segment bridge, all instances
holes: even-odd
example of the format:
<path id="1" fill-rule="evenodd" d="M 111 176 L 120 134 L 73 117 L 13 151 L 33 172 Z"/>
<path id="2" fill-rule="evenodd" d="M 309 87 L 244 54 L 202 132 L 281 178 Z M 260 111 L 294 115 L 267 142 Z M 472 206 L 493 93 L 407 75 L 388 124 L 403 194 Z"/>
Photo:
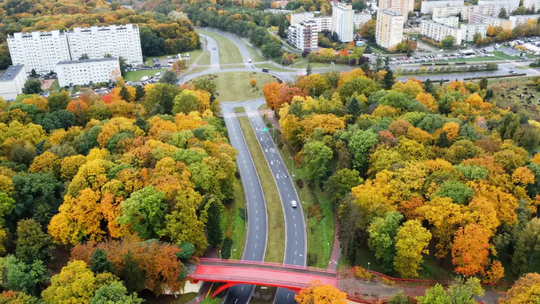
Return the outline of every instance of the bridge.
<path id="1" fill-rule="evenodd" d="M 311 280 L 319 280 L 323 285 L 330 284 L 338 289 L 338 279 L 339 275 L 337 271 L 299 266 L 286 265 L 273 263 L 247 261 L 229 260 L 209 259 L 201 258 L 194 272 L 188 275 L 195 283 L 201 281 L 224 283 L 211 294 L 212 299 L 218 294 L 226 289 L 236 285 L 243 284 L 259 285 L 286 288 L 296 293 L 302 289 L 308 287 Z"/>

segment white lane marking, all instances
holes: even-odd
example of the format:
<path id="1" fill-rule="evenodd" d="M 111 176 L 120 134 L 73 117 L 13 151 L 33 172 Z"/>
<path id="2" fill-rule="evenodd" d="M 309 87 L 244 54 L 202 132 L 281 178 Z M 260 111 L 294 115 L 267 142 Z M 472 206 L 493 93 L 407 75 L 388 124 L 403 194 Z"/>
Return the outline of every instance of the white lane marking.
<path id="1" fill-rule="evenodd" d="M 255 245 L 255 248 L 257 248 L 257 242 Z"/>
<path id="2" fill-rule="evenodd" d="M 297 255 L 297 250 L 295 250 L 295 255 Z"/>
<path id="3" fill-rule="evenodd" d="M 287 194 L 288 197 L 290 197 L 290 194 Z"/>
<path id="4" fill-rule="evenodd" d="M 256 229 L 257 231 L 259 227 L 259 226 L 257 224 Z"/>
<path id="5" fill-rule="evenodd" d="M 256 210 L 256 214 L 258 214 L 258 210 Z"/>
<path id="6" fill-rule="evenodd" d="M 295 223 L 294 225 L 295 229 L 297 226 Z"/>
<path id="7" fill-rule="evenodd" d="M 253 254 L 253 259 L 255 256 L 255 254 Z"/>
<path id="8" fill-rule="evenodd" d="M 256 233 L 256 238 L 257 240 L 258 236 Z"/>
<path id="9" fill-rule="evenodd" d="M 237 298 L 234 303 L 236 304 L 238 302 L 238 298 Z"/>
<path id="10" fill-rule="evenodd" d="M 295 219 L 295 216 L 293 214 L 293 219 Z"/>
<path id="11" fill-rule="evenodd" d="M 297 232 L 295 230 L 295 236 L 297 236 Z"/>
<path id="12" fill-rule="evenodd" d="M 297 245 L 297 241 L 295 241 L 295 245 Z"/>
<path id="13" fill-rule="evenodd" d="M 242 286 L 241 291 L 243 291 L 244 287 L 245 286 Z"/>
<path id="14" fill-rule="evenodd" d="M 293 265 L 295 265 L 296 261 L 295 259 L 293 262 Z"/>

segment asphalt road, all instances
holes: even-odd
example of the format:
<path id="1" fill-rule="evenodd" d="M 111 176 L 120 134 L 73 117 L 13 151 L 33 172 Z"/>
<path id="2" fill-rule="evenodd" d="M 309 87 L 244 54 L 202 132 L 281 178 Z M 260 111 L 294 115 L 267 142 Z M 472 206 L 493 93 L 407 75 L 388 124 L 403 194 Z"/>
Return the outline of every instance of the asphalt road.
<path id="1" fill-rule="evenodd" d="M 265 255 L 267 243 L 267 211 L 262 190 L 258 176 L 238 121 L 234 113 L 234 108 L 227 104 L 223 104 L 222 111 L 232 146 L 238 151 L 237 160 L 237 164 L 241 177 L 246 201 L 247 219 L 247 223 L 246 242 L 242 259 L 253 261 L 263 261 Z M 244 304 L 248 303 L 253 292 L 254 286 L 243 284 L 230 288 L 223 303 L 240 304 Z"/>

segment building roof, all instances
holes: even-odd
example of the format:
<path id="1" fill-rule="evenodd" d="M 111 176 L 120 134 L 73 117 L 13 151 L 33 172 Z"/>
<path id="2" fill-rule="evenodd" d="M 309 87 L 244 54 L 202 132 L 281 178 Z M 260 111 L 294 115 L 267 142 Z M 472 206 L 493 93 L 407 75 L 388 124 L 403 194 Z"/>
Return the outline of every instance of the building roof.
<path id="1" fill-rule="evenodd" d="M 382 13 L 393 16 L 404 16 L 401 13 L 401 12 L 396 11 L 392 9 L 384 9 L 382 10 L 378 10 Z"/>
<path id="2" fill-rule="evenodd" d="M 0 82 L 4 82 L 13 81 L 18 74 L 24 69 L 24 65 L 10 65 L 6 70 L 0 77 Z"/>
<path id="3" fill-rule="evenodd" d="M 57 65 L 62 65 L 77 64 L 84 63 L 99 62 L 114 61 L 118 61 L 118 58 L 100 58 L 98 59 L 90 59 L 82 60 L 64 61 L 58 62 Z"/>

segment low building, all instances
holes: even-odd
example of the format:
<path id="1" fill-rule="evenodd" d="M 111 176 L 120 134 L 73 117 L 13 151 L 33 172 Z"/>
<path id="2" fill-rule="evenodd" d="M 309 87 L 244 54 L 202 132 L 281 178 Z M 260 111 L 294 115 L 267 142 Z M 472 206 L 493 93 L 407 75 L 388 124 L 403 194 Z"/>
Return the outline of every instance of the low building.
<path id="1" fill-rule="evenodd" d="M 93 59 L 73 61 L 64 61 L 57 64 L 56 69 L 60 87 L 79 85 L 88 85 L 92 84 L 112 81 L 116 81 L 120 74 L 119 58 L 103 58 L 101 59 Z"/>
<path id="2" fill-rule="evenodd" d="M 288 43 L 301 50 L 307 50 L 312 51 L 317 50 L 318 46 L 318 35 L 319 31 L 317 22 L 314 20 L 308 20 L 296 25 L 289 26 Z"/>
<path id="3" fill-rule="evenodd" d="M 475 13 L 470 13 L 469 18 L 469 23 L 474 24 L 485 24 L 489 26 L 499 26 L 503 28 L 501 29 L 507 30 L 511 30 L 512 28 L 512 22 L 509 20 L 487 15 Z"/>
<path id="4" fill-rule="evenodd" d="M 439 7 L 463 7 L 464 5 L 464 0 L 433 0 L 431 1 L 422 1 L 421 6 L 421 10 L 420 10 L 422 14 L 430 14 L 432 13 L 434 8 Z"/>
<path id="5" fill-rule="evenodd" d="M 22 90 L 27 80 L 26 72 L 23 65 L 10 65 L 4 72 L 0 77 L 0 97 L 7 101 L 15 100 L 18 95 L 22 93 Z"/>
<path id="6" fill-rule="evenodd" d="M 536 19 L 540 18 L 540 14 L 534 14 L 530 15 L 514 15 L 509 17 L 510 22 L 511 20 L 511 25 L 512 29 L 518 25 L 525 25 L 528 20 L 538 20 Z"/>
<path id="7" fill-rule="evenodd" d="M 360 13 L 354 14 L 354 25 L 356 29 L 358 29 L 365 23 L 372 19 L 372 15 L 371 14 L 366 12 L 364 12 Z"/>
<path id="8" fill-rule="evenodd" d="M 458 27 L 453 27 L 431 20 L 422 20 L 421 25 L 421 34 L 426 37 L 434 40 L 438 42 L 442 41 L 442 40 L 448 36 L 454 37 L 454 45 L 460 45 L 462 40 L 461 35 L 461 31 Z"/>
<path id="9" fill-rule="evenodd" d="M 462 32 L 462 39 L 467 42 L 473 42 L 474 40 L 474 36 L 479 33 L 481 37 L 484 38 L 486 37 L 487 29 L 488 25 L 486 24 L 476 23 L 478 24 L 462 24 L 461 23 L 460 28 Z"/>
<path id="10" fill-rule="evenodd" d="M 290 15 L 290 24 L 293 25 L 297 25 L 304 21 L 315 18 L 314 17 L 314 13 L 312 12 L 305 12 L 303 13 L 294 13 Z"/>
<path id="11" fill-rule="evenodd" d="M 437 18 L 433 18 L 433 21 L 447 25 L 453 27 L 458 27 L 459 23 L 459 17 L 456 16 L 454 17 Z"/>
<path id="12" fill-rule="evenodd" d="M 399 12 L 387 9 L 377 11 L 376 38 L 376 43 L 380 46 L 386 48 L 390 48 L 395 47 L 398 43 L 402 42 L 403 36 L 404 16 Z"/>
<path id="13" fill-rule="evenodd" d="M 332 17 L 317 17 L 309 20 L 313 20 L 317 22 L 319 32 L 324 31 L 332 31 Z"/>

